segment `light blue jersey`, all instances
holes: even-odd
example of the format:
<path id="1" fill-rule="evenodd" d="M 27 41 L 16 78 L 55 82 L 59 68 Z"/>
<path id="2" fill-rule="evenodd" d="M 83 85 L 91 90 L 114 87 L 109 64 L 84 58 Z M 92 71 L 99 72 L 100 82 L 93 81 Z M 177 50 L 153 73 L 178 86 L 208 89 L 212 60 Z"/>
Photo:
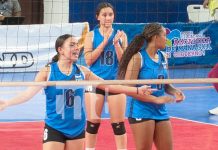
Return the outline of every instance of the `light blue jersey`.
<path id="1" fill-rule="evenodd" d="M 104 50 L 96 61 L 90 66 L 90 70 L 100 77 L 106 80 L 111 80 L 116 79 L 117 75 L 118 67 L 118 61 L 115 48 L 113 42 L 116 32 L 115 33 L 114 29 L 110 37 L 109 38 L 108 43 L 105 47 Z M 96 49 L 104 39 L 104 38 L 101 34 L 98 27 L 96 27 L 93 31 L 93 49 Z"/>
<path id="2" fill-rule="evenodd" d="M 79 135 L 84 131 L 86 119 L 85 118 L 85 113 L 82 105 L 83 101 L 84 90 L 83 87 L 75 87 L 65 86 L 67 87 L 61 86 L 49 86 L 45 88 L 46 100 L 46 115 L 45 123 L 49 126 L 59 131 L 65 135 L 65 136 L 73 138 Z M 61 81 L 80 80 L 84 80 L 84 76 L 76 64 L 72 65 L 73 70 L 71 74 L 70 75 L 66 75 L 61 72 L 58 67 L 57 63 L 53 63 L 51 64 L 50 65 L 50 75 L 48 81 Z"/>
<path id="3" fill-rule="evenodd" d="M 145 102 L 131 98 L 130 107 L 130 112 L 129 117 L 134 118 L 143 118 L 148 119 L 161 120 L 168 119 L 169 117 L 166 108 L 167 107 L 163 104 L 157 104 Z M 138 79 L 163 79 L 168 78 L 167 74 L 166 65 L 166 61 L 162 53 L 163 52 L 157 51 L 159 58 L 158 62 L 154 62 L 149 56 L 145 50 L 144 49 L 140 51 L 141 58 L 142 62 L 140 71 L 139 72 Z M 154 88 L 159 89 L 151 94 L 153 95 L 156 96 L 163 96 L 164 94 L 164 85 L 159 85 L 153 84 L 152 83 L 151 88 Z"/>

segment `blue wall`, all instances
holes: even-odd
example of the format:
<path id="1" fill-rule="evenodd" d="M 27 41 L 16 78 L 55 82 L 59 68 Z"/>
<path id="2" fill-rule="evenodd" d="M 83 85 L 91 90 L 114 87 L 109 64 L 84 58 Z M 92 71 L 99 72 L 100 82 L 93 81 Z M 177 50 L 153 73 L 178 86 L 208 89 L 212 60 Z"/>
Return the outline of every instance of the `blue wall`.
<path id="1" fill-rule="evenodd" d="M 126 23 L 138 23 L 159 22 L 163 23 L 184 22 L 188 22 L 187 10 L 186 9 L 188 4 L 202 4 L 204 0 L 109 0 L 106 2 L 110 2 L 115 8 L 116 12 L 116 17 L 115 22 Z M 104 1 L 102 0 L 70 0 L 70 16 L 69 21 L 72 22 L 79 22 L 88 21 L 90 25 L 91 29 L 97 24 L 95 17 L 95 10 L 98 3 Z"/>

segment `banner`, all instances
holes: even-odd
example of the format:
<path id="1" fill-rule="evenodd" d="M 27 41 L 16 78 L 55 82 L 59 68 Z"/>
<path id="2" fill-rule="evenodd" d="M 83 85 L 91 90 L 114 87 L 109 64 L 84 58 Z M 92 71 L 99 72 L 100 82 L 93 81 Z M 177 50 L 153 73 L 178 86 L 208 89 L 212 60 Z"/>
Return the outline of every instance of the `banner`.
<path id="1" fill-rule="evenodd" d="M 167 38 L 166 49 L 164 50 L 167 54 L 169 58 L 169 66 L 188 65 L 201 65 L 212 66 L 218 62 L 218 22 L 209 22 L 207 23 L 173 23 L 161 24 L 166 28 L 167 34 Z M 145 23 L 139 23 L 137 24 L 114 24 L 114 28 L 125 31 L 128 37 L 128 41 L 130 42 L 136 34 L 140 34 L 143 30 Z"/>
<path id="2" fill-rule="evenodd" d="M 79 38 L 81 35 L 84 28 L 87 23 L 83 23 L 61 24 L 52 24 L 30 25 L 12 25 L 8 26 L 0 25 L 0 72 L 29 72 L 38 71 L 48 63 L 50 62 L 52 57 L 57 53 L 54 47 L 57 37 L 63 34 L 73 34 Z M 203 65 L 212 66 L 218 62 L 218 23 L 216 22 L 213 23 L 209 22 L 207 23 L 175 23 L 163 24 L 167 31 L 167 42 L 165 51 L 168 55 L 169 59 L 169 66 L 188 65 L 192 64 L 199 65 Z M 135 24 L 114 24 L 114 29 L 124 30 L 128 37 L 128 42 L 130 42 L 135 35 L 141 33 L 143 29 L 146 24 L 142 23 Z M 78 64 L 85 65 L 83 56 L 79 59 Z"/>
<path id="3" fill-rule="evenodd" d="M 38 71 L 48 63 L 49 63 L 54 55 L 56 55 L 55 44 L 56 39 L 61 35 L 66 34 L 70 34 L 74 35 L 79 39 L 81 35 L 84 27 L 88 25 L 85 21 L 84 23 L 60 24 L 51 24 L 29 25 L 1 25 L 0 28 L 0 72 L 29 72 Z"/>

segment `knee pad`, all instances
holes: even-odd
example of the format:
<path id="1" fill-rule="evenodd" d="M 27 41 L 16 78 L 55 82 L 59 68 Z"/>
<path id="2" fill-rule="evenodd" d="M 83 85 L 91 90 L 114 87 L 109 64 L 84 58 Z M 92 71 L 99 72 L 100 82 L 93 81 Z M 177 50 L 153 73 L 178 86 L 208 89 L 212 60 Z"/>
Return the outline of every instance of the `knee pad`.
<path id="1" fill-rule="evenodd" d="M 99 130 L 100 123 L 93 123 L 89 121 L 87 121 L 86 132 L 90 133 L 91 134 L 97 134 L 98 132 L 98 128 Z"/>
<path id="2" fill-rule="evenodd" d="M 126 131 L 125 127 L 124 122 L 121 122 L 117 123 L 111 123 L 113 130 L 114 134 L 117 135 L 122 135 L 126 133 Z"/>

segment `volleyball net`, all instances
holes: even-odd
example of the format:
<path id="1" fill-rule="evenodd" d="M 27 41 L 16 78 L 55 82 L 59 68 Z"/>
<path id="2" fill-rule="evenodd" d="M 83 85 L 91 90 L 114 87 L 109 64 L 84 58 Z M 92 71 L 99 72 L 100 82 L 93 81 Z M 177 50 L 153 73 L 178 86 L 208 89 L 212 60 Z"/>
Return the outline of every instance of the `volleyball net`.
<path id="1" fill-rule="evenodd" d="M 208 78 L 208 74 L 212 67 L 217 63 L 218 57 L 218 50 L 217 46 L 218 40 L 218 22 L 190 23 L 181 23 L 179 18 L 187 12 L 177 10 L 174 14 L 174 20 L 177 13 L 177 22 L 173 23 L 168 15 L 167 20 L 161 20 L 161 16 L 168 14 L 173 12 L 162 10 L 152 10 L 148 7 L 150 3 L 155 4 L 155 1 L 143 3 L 142 2 L 135 4 L 130 8 L 135 7 L 138 9 L 132 9 L 127 11 L 127 6 L 132 5 L 126 2 L 125 10 L 119 10 L 121 4 L 117 1 L 113 3 L 116 9 L 118 9 L 117 17 L 115 21 L 120 22 L 122 21 L 126 23 L 114 23 L 113 27 L 116 29 L 123 30 L 127 35 L 129 43 L 132 40 L 134 36 L 142 32 L 143 28 L 147 23 L 155 21 L 160 22 L 165 22 L 161 24 L 167 29 L 167 40 L 166 47 L 163 51 L 168 55 L 169 69 L 169 75 L 170 79 L 136 80 L 90 81 L 72 81 L 62 82 L 58 81 L 52 82 L 33 82 L 36 75 L 39 70 L 51 61 L 52 58 L 56 53 L 54 46 L 58 36 L 65 34 L 70 34 L 74 35 L 79 39 L 81 47 L 83 46 L 84 38 L 86 34 L 89 30 L 90 26 L 93 28 L 93 21 L 76 23 L 72 18 L 76 16 L 82 18 L 88 14 L 92 14 L 92 20 L 94 20 L 94 10 L 90 13 L 84 9 L 84 16 L 79 16 L 79 13 L 73 13 L 65 12 L 69 9 L 65 9 L 68 3 L 61 1 L 45 1 L 45 10 L 44 14 L 48 24 L 30 25 L 0 25 L 0 32 L 0 87 L 2 95 L 12 94 L 12 95 L 23 90 L 28 86 L 84 86 L 92 85 L 95 86 L 101 84 L 126 84 L 173 84 L 183 90 L 200 90 L 203 92 L 208 89 L 214 91 L 212 83 L 218 83 L 218 78 Z M 96 6 L 99 1 L 95 1 L 91 4 L 87 2 L 85 6 L 79 5 L 84 3 L 81 1 L 71 1 L 70 11 L 73 8 L 77 10 L 77 6 L 83 8 L 90 6 Z M 81 48 L 81 55 L 77 63 L 86 66 L 84 58 L 83 49 Z M 145 18 L 145 23 L 135 23 L 135 20 L 139 22 L 141 17 Z M 163 4 L 168 6 L 168 2 Z M 147 7 L 142 8 L 143 4 Z M 70 19 L 72 23 L 68 23 Z M 79 12 L 83 10 L 82 9 L 77 11 Z"/>
<path id="2" fill-rule="evenodd" d="M 82 48 L 84 40 L 86 34 L 89 30 L 89 24 L 85 22 L 83 23 L 48 24 L 34 25 L 26 25 L 10 26 L 4 25 L 0 26 L 0 54 L 1 52 L 0 64 L 1 76 L 0 74 L 1 86 L 7 86 L 2 82 L 17 82 L 30 81 L 34 79 L 34 77 L 27 77 L 28 73 L 33 75 L 52 60 L 52 57 L 57 53 L 54 47 L 57 37 L 64 34 L 70 34 L 75 35 L 79 40 Z M 168 55 L 169 75 L 171 79 L 180 79 L 180 83 L 183 79 L 189 79 L 191 78 L 196 79 L 200 78 L 206 83 L 216 82 L 216 80 L 207 79 L 209 70 L 217 63 L 218 57 L 217 41 L 218 23 L 213 23 L 191 24 L 183 23 L 167 24 L 168 23 L 162 25 L 168 30 L 166 47 L 163 51 Z M 140 23 L 136 24 L 130 23 L 121 24 L 116 23 L 113 28 L 117 29 L 124 30 L 128 37 L 129 43 L 133 37 L 141 32 L 146 23 Z M 83 47 L 81 50 L 81 54 L 77 64 L 86 66 L 85 59 L 84 61 Z M 101 81 L 101 83 L 105 82 L 105 85 L 107 81 Z M 189 80 L 191 84 L 193 80 Z M 19 74 L 21 77 L 17 78 Z M 117 84 L 124 82 L 117 82 Z M 187 83 L 187 80 L 183 81 Z M 146 82 L 140 82 L 144 84 Z"/>

